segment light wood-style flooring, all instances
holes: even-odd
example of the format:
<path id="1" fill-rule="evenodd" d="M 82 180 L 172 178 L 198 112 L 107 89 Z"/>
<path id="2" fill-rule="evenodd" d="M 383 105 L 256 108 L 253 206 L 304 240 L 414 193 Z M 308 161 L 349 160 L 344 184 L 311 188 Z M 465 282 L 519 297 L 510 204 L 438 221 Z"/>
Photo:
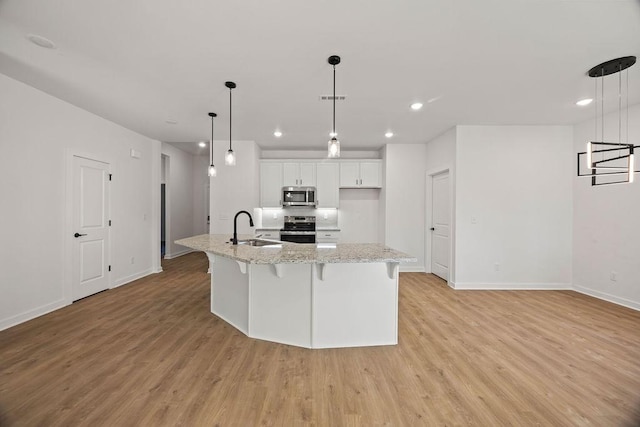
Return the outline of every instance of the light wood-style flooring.
<path id="1" fill-rule="evenodd" d="M 640 420 L 640 313 L 570 291 L 454 291 L 434 276 L 420 273 L 404 273 L 400 275 L 399 344 L 395 346 L 344 349 L 310 350 L 250 339 L 210 313 L 207 259 L 201 252 L 163 262 L 164 272 L 93 296 L 52 313 L 0 332 L 0 426 L 255 426 L 260 425 L 373 426 L 382 425 L 405 426 L 635 426 Z"/>

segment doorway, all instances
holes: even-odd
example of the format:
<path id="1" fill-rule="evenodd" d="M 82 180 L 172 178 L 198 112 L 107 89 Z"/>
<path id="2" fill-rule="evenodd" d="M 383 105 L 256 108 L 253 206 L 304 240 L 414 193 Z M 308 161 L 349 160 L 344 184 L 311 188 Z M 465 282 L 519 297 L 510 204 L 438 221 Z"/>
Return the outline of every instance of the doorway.
<path id="1" fill-rule="evenodd" d="M 160 244 L 161 260 L 164 259 L 167 252 L 167 241 L 170 241 L 169 236 L 169 219 L 170 213 L 168 207 L 169 206 L 168 200 L 169 196 L 167 183 L 169 182 L 169 174 L 170 160 L 169 156 L 162 154 L 161 157 L 161 179 L 160 200 L 161 204 L 160 209 Z"/>
<path id="2" fill-rule="evenodd" d="M 72 300 L 77 300 L 110 288 L 110 221 L 109 217 L 110 207 L 110 165 L 107 163 L 77 156 L 73 156 L 71 177 L 72 199 L 72 251 Z"/>
<path id="3" fill-rule="evenodd" d="M 450 273 L 449 269 L 450 265 L 451 243 L 450 244 L 451 216 L 449 171 L 447 170 L 428 176 L 430 179 L 431 200 L 430 219 L 430 224 L 427 224 L 430 234 L 430 260 L 431 272 L 445 280 L 449 281 L 450 277 Z"/>

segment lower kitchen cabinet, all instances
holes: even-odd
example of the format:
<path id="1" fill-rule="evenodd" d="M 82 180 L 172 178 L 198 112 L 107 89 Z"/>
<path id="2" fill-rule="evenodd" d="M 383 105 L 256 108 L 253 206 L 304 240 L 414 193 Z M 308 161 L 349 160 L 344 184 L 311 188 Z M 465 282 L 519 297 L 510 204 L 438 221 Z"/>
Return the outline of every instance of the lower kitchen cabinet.
<path id="1" fill-rule="evenodd" d="M 280 240 L 280 232 L 279 230 L 267 229 L 256 229 L 255 232 L 255 237 L 258 238 L 269 239 Z"/>
<path id="2" fill-rule="evenodd" d="M 329 231 L 317 230 L 316 233 L 316 239 L 317 243 L 338 243 L 340 236 L 340 231 L 334 230 Z"/>

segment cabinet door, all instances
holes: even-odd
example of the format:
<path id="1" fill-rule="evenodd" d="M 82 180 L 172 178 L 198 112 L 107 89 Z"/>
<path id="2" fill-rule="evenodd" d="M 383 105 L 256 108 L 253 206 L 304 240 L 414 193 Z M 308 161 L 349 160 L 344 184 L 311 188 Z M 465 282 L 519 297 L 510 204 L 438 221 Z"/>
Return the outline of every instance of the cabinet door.
<path id="1" fill-rule="evenodd" d="M 299 163 L 299 185 L 306 186 L 316 186 L 316 163 L 306 162 L 308 163 Z"/>
<path id="2" fill-rule="evenodd" d="M 281 163 L 264 162 L 260 164 L 260 185 L 261 207 L 281 207 L 281 202 L 282 174 L 283 170 Z"/>
<path id="3" fill-rule="evenodd" d="M 337 243 L 339 240 L 340 232 L 338 231 L 325 231 L 319 230 L 316 234 L 316 241 L 319 243 Z"/>
<path id="4" fill-rule="evenodd" d="M 381 187 L 381 162 L 360 162 L 360 187 L 369 187 L 376 188 Z"/>
<path id="5" fill-rule="evenodd" d="M 270 231 L 256 230 L 255 234 L 257 238 L 270 239 L 272 239 L 279 240 L 280 236 L 280 235 L 279 231 Z"/>
<path id="6" fill-rule="evenodd" d="M 340 165 L 340 187 L 352 188 L 359 186 L 359 162 L 341 162 Z"/>
<path id="7" fill-rule="evenodd" d="M 283 175 L 282 186 L 297 186 L 301 185 L 299 178 L 300 175 L 299 170 L 299 163 L 283 163 L 282 166 L 283 171 Z"/>
<path id="8" fill-rule="evenodd" d="M 334 162 L 332 163 L 317 163 L 317 181 L 316 185 L 317 191 L 317 200 L 319 208 L 337 208 L 339 205 L 339 164 Z"/>

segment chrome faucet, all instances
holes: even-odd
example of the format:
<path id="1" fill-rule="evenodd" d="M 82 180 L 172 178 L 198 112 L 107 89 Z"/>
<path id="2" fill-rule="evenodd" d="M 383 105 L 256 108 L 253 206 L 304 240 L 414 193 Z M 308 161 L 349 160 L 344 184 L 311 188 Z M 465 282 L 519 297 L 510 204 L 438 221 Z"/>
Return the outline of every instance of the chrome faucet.
<path id="1" fill-rule="evenodd" d="M 251 227 L 255 226 L 254 225 L 252 218 L 249 212 L 243 210 L 241 211 L 237 212 L 234 218 L 234 229 L 232 241 L 233 246 L 238 244 L 237 233 L 237 218 L 240 214 L 244 213 L 245 214 L 249 217 L 249 222 Z"/>

